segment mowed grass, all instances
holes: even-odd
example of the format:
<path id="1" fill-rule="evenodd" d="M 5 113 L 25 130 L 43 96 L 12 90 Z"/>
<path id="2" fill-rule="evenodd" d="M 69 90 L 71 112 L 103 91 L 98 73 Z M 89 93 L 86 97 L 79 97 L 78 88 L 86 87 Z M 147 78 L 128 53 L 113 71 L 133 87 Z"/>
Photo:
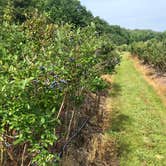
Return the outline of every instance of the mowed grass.
<path id="1" fill-rule="evenodd" d="M 166 108 L 151 86 L 147 83 L 139 72 L 134 67 L 133 63 L 127 55 L 123 55 L 123 59 L 121 65 L 118 67 L 117 72 L 114 76 L 112 88 L 110 94 L 112 101 L 112 115 L 111 128 L 108 133 L 116 137 L 119 151 L 120 166 L 166 166 Z"/>

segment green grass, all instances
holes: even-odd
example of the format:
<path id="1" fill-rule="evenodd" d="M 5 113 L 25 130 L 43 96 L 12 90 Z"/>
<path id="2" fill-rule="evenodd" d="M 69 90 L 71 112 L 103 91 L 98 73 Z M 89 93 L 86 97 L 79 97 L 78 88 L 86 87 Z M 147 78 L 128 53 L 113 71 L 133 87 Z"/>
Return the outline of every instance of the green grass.
<path id="1" fill-rule="evenodd" d="M 151 86 L 147 83 L 139 72 L 135 68 L 133 62 L 124 54 L 121 65 L 118 67 L 117 72 L 114 76 L 114 79 L 110 95 L 112 99 L 112 108 L 113 106 L 112 115 L 111 128 L 109 132 L 110 134 L 115 136 L 117 140 L 118 144 L 119 154 L 120 166 L 166 166 L 166 108 Z"/>

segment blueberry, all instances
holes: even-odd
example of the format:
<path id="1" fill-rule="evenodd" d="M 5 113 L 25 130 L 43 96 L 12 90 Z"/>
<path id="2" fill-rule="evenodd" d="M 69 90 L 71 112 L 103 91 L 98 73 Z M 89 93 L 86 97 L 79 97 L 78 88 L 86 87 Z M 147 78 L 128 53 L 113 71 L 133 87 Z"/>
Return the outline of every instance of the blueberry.
<path id="1" fill-rule="evenodd" d="M 45 71 L 45 67 L 44 66 L 40 66 L 40 70 L 43 71 Z"/>
<path id="2" fill-rule="evenodd" d="M 12 145 L 9 143 L 5 141 L 4 143 L 7 148 L 11 147 Z"/>
<path id="3" fill-rule="evenodd" d="M 57 79 L 58 77 L 58 75 L 54 75 L 54 78 Z"/>
<path id="4" fill-rule="evenodd" d="M 61 82 L 59 83 L 67 84 L 67 81 L 63 79 L 59 81 Z"/>
<path id="5" fill-rule="evenodd" d="M 71 57 L 69 59 L 70 62 L 74 62 L 75 60 L 75 58 Z"/>
<path id="6" fill-rule="evenodd" d="M 58 82 L 54 80 L 52 83 L 53 84 L 57 84 Z"/>
<path id="7" fill-rule="evenodd" d="M 40 81 L 36 79 L 32 81 L 35 83 L 36 84 L 40 82 Z"/>
<path id="8" fill-rule="evenodd" d="M 53 81 L 49 87 L 51 88 L 49 89 L 52 89 L 56 87 L 57 85 L 58 87 L 58 82 L 57 81 Z"/>

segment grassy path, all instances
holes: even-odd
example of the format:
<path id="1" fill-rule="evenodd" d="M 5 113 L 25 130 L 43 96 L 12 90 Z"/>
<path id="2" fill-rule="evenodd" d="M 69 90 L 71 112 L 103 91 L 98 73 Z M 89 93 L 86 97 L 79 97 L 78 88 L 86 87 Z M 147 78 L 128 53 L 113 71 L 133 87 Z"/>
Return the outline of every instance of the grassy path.
<path id="1" fill-rule="evenodd" d="M 118 142 L 119 154 L 120 162 L 120 166 L 166 166 L 166 108 L 151 86 L 146 82 L 140 73 L 136 70 L 132 61 L 125 54 L 123 57 L 122 64 L 118 68 L 117 72 L 114 76 L 113 81 L 112 90 L 110 95 L 112 99 L 112 121 L 111 128 L 109 133 L 117 138 Z"/>

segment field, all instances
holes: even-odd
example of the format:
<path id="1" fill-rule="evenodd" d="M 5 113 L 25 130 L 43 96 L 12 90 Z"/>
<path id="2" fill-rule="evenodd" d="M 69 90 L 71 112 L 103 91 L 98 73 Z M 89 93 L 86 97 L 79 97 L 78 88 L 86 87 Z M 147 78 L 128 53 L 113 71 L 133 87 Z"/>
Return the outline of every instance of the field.
<path id="1" fill-rule="evenodd" d="M 121 165 L 128 166 L 162 166 L 166 165 L 166 86 L 166 32 L 157 32 L 150 30 L 131 30 L 123 28 L 117 25 L 111 25 L 99 17 L 94 16 L 90 11 L 77 0 L 6 0 L 0 2 L 0 166 L 55 166 L 59 165 L 66 166 L 117 166 Z M 154 72 L 146 73 L 146 69 Z"/>
<path id="2" fill-rule="evenodd" d="M 113 99 L 112 104 L 112 115 L 111 128 L 109 133 L 117 138 L 118 142 L 119 150 L 120 165 L 129 166 L 136 166 L 145 165 L 152 166 L 156 165 L 158 166 L 162 166 L 166 164 L 166 143 L 165 139 L 166 131 L 166 108 L 162 102 L 160 98 L 156 93 L 152 86 L 147 83 L 144 79 L 141 73 L 137 71 L 131 59 L 128 55 L 123 55 L 123 59 L 119 68 L 118 66 L 117 73 L 114 75 L 112 89 L 109 96 Z"/>

